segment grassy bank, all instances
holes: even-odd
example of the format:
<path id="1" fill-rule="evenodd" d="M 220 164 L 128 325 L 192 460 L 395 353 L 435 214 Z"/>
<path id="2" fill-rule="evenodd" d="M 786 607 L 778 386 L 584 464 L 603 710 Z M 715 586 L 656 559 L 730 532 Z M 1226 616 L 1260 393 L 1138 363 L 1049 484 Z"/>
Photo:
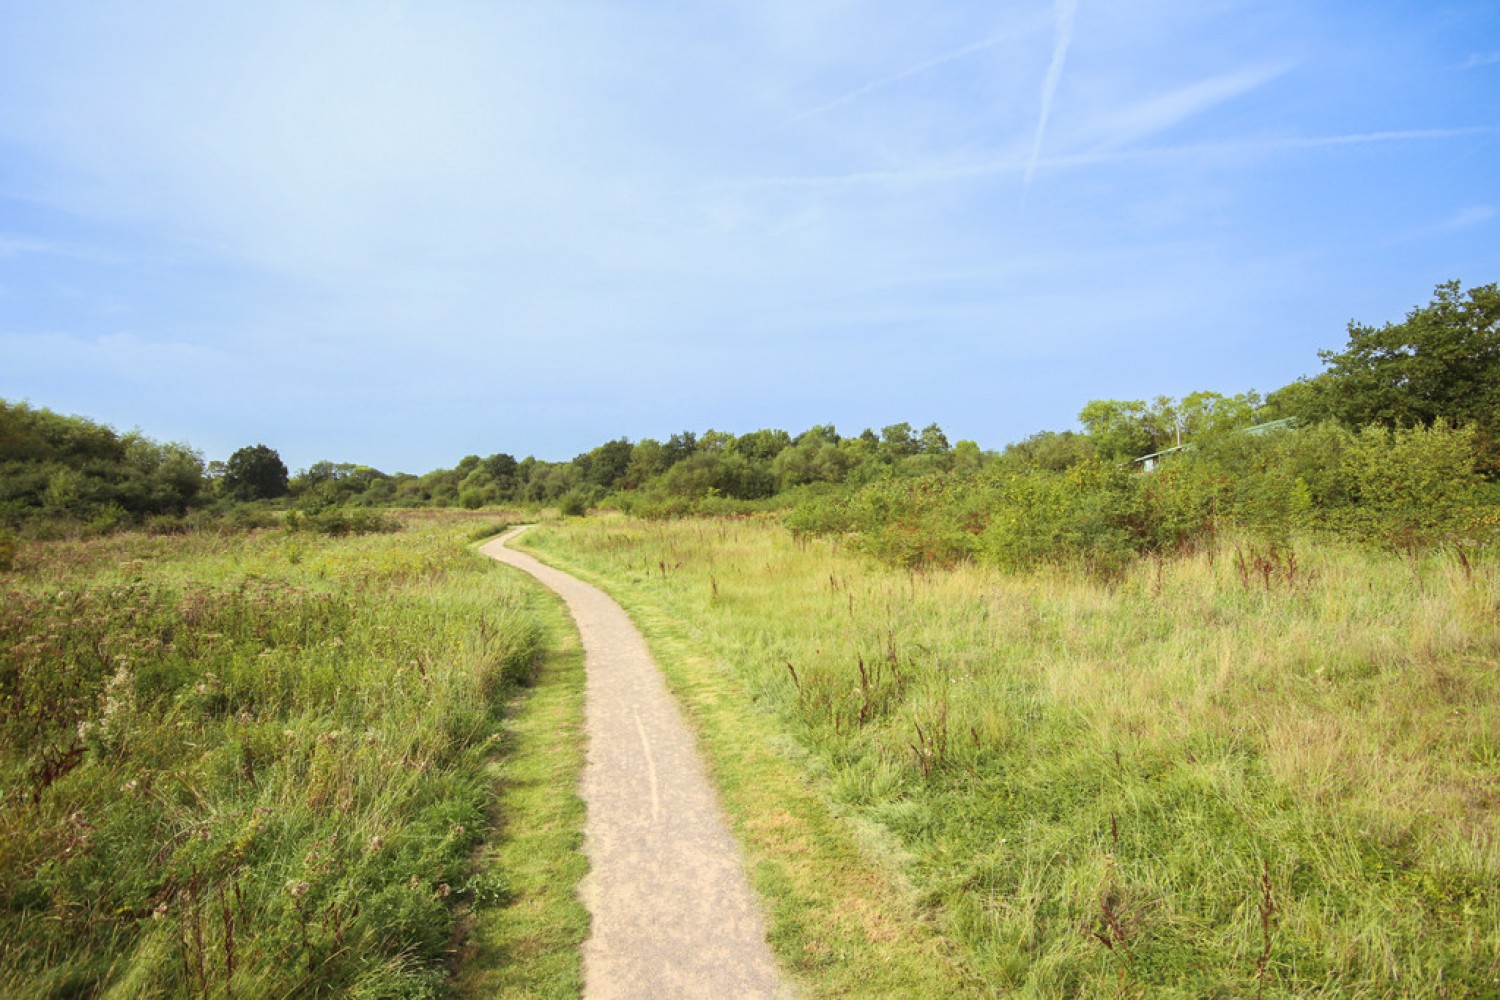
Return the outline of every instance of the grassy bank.
<path id="1" fill-rule="evenodd" d="M 452 518 L 410 518 L 400 533 L 346 539 L 280 530 L 157 537 L 133 534 L 23 545 L 0 585 L 0 781 L 5 789 L 0 821 L 0 994 L 22 996 L 155 995 L 440 995 L 447 991 L 463 906 L 501 905 L 518 893 L 500 864 L 474 863 L 494 813 L 494 762 L 504 749 L 503 706 L 544 662 L 547 621 L 558 617 L 548 598 L 465 547 L 470 528 Z"/>
<path id="2" fill-rule="evenodd" d="M 797 541 L 774 524 L 754 521 L 639 522 L 615 517 L 532 531 L 526 543 L 556 563 L 593 573 L 657 635 L 676 636 L 661 653 L 680 690 L 722 672 L 773 734 L 793 749 L 827 805 L 866 832 L 867 853 L 882 855 L 912 883 L 926 913 L 989 990 L 1044 996 L 1488 996 L 1500 988 L 1500 615 L 1500 568 L 1493 559 L 1401 558 L 1350 548 L 1304 546 L 1272 551 L 1230 543 L 1181 561 L 1140 562 L 1113 583 L 1050 570 L 1014 575 L 968 567 L 925 574 L 886 569 L 841 552 L 834 541 Z M 815 930 L 781 919 L 775 931 L 784 958 Z M 700 708 L 709 745 L 744 740 Z M 761 878 L 781 906 L 801 890 Z M 880 939 L 870 935 L 863 960 L 879 964 Z M 740 827 L 767 819 L 739 813 Z"/>
<path id="3" fill-rule="evenodd" d="M 498 891 L 474 901 L 455 986 L 459 997 L 573 999 L 582 995 L 581 945 L 588 932 L 589 915 L 577 897 L 577 887 L 588 867 L 581 849 L 585 807 L 577 792 L 584 761 L 584 657 L 577 635 L 560 601 L 549 596 L 534 607 L 555 643 L 539 665 L 531 685 L 515 693 L 506 712 L 505 737 L 488 770 L 498 794 L 491 810 L 491 834 L 472 862 L 476 871 L 497 871 L 504 880 Z"/>

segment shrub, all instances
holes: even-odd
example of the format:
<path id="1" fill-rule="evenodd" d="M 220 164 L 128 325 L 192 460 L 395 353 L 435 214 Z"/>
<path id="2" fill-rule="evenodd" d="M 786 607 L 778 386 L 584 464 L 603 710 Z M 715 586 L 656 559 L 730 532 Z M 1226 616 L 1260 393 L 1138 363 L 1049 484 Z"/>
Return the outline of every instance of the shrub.
<path id="1" fill-rule="evenodd" d="M 559 502 L 559 508 L 561 515 L 569 517 L 580 517 L 586 515 L 590 505 L 590 500 L 582 491 L 574 490 L 563 495 Z"/>
<path id="2" fill-rule="evenodd" d="M 1372 425 L 1353 437 L 1344 455 L 1340 471 L 1347 480 L 1354 504 L 1341 519 L 1349 532 L 1360 538 L 1412 552 L 1466 536 L 1479 525 L 1480 478 L 1475 468 L 1478 455 L 1474 428 L 1455 428 L 1440 420 L 1429 427 L 1402 428 L 1391 431 Z"/>
<path id="3" fill-rule="evenodd" d="M 1061 473 L 1033 470 L 1011 476 L 1000 484 L 997 508 L 982 539 L 982 551 L 986 558 L 1008 568 L 1021 569 L 1048 562 L 1078 563 L 1105 574 L 1115 572 L 1139 549 L 1138 538 L 1130 529 L 1132 515 L 1137 513 L 1137 479 L 1131 472 L 1093 459 L 1073 466 Z"/>
<path id="4" fill-rule="evenodd" d="M 326 535 L 338 536 L 393 532 L 400 529 L 400 523 L 372 508 L 329 508 L 316 513 L 310 513 L 294 510 L 287 513 L 285 523 L 287 529 L 293 531 L 310 531 Z"/>
<path id="5" fill-rule="evenodd" d="M 8 528 L 0 528 L 0 572 L 8 572 L 13 569 L 15 559 L 19 546 L 15 533 Z"/>

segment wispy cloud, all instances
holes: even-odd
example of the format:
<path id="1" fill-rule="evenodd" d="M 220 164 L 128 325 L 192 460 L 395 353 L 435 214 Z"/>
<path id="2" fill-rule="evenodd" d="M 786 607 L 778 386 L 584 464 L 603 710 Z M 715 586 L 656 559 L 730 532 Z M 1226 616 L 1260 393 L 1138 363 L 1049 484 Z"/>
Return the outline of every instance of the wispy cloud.
<path id="1" fill-rule="evenodd" d="M 1443 222 L 1437 227 L 1440 231 L 1451 232 L 1472 228 L 1488 222 L 1497 217 L 1497 209 L 1490 205 L 1472 205 L 1464 208 L 1448 219 Z"/>
<path id="2" fill-rule="evenodd" d="M 1476 126 L 1445 129 L 1397 130 L 1318 136 L 1276 137 L 1126 149 L 1098 149 L 1083 153 L 1036 158 L 1008 155 L 958 162 L 946 161 L 906 170 L 872 171 L 823 176 L 786 176 L 757 178 L 746 185 L 753 187 L 829 187 L 856 185 L 945 183 L 1009 173 L 1028 174 L 1039 166 L 1051 169 L 1078 168 L 1128 163 L 1216 158 L 1238 163 L 1253 155 L 1289 151 L 1404 142 L 1440 141 L 1487 135 L 1500 135 L 1500 126 Z"/>
<path id="3" fill-rule="evenodd" d="M 96 248 L 62 241 L 38 239 L 29 236 L 0 233 L 0 259 L 28 256 L 47 256 L 67 258 L 80 261 L 119 263 L 125 261 L 125 257 Z"/>
<path id="4" fill-rule="evenodd" d="M 1500 52 L 1472 53 L 1467 60 L 1458 68 L 1462 70 L 1469 70 L 1492 65 L 1500 64 Z"/>
<path id="5" fill-rule="evenodd" d="M 1287 64 L 1272 64 L 1218 75 L 1192 83 L 1124 108 L 1111 109 L 1094 131 L 1101 146 L 1109 148 L 1131 144 L 1162 133 L 1187 120 L 1252 91 L 1281 76 L 1291 67 Z"/>
<path id="6" fill-rule="evenodd" d="M 944 53 L 921 62 L 905 70 L 867 83 L 827 102 L 807 110 L 788 120 L 790 125 L 825 113 L 858 100 L 872 93 L 945 65 L 993 48 L 1031 33 L 1041 26 L 1040 20 L 1033 20 L 1008 31 L 990 36 L 982 40 Z"/>
<path id="7" fill-rule="evenodd" d="M 1053 51 L 1043 86 L 1038 121 L 1033 141 L 1031 154 L 1024 174 L 1023 189 L 1028 191 L 1038 165 L 1051 113 L 1053 101 L 1072 41 L 1078 4 L 1078 0 L 1055 0 L 1054 6 L 1056 22 Z"/>
<path id="8" fill-rule="evenodd" d="M 1487 204 L 1476 204 L 1463 207 L 1453 214 L 1434 223 L 1404 231 L 1385 240 L 1381 245 L 1393 247 L 1433 240 L 1482 226 L 1494 220 L 1500 213 L 1494 206 Z"/>

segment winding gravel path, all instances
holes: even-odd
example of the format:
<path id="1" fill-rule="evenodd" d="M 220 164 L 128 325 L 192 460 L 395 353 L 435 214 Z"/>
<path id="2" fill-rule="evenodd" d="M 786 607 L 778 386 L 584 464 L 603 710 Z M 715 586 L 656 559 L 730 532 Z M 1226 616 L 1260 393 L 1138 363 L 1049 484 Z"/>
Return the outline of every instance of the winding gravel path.
<path id="1" fill-rule="evenodd" d="M 643 639 L 622 608 L 602 591 L 505 546 L 524 528 L 516 528 L 480 547 L 483 554 L 529 573 L 564 598 L 581 635 L 587 663 L 586 714 L 588 748 L 581 793 L 588 807 L 584 847 L 592 867 L 580 890 L 592 917 L 591 934 L 584 946 L 585 996 L 593 998 L 790 997 L 766 945 L 764 924 L 744 876 L 738 850 L 706 778 L 696 747 Z"/>

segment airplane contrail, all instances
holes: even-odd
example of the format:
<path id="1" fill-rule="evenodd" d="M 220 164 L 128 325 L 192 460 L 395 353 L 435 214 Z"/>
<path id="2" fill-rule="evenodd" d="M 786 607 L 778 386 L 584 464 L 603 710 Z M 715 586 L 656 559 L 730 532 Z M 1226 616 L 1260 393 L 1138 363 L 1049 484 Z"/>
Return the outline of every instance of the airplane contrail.
<path id="1" fill-rule="evenodd" d="M 788 124 L 802 121 L 856 100 L 864 95 L 951 62 L 990 48 L 1028 33 L 1040 25 L 1026 23 L 1012 30 L 1000 33 L 962 47 L 935 56 L 895 74 L 872 81 L 831 100 L 801 113 L 790 119 Z"/>
<path id="2" fill-rule="evenodd" d="M 1023 192 L 1028 191 L 1039 162 L 1054 97 L 1072 40 L 1078 0 L 1054 0 L 1054 7 L 1056 23 L 1053 52 L 1042 90 L 1040 112 L 1030 157 L 1023 181 Z"/>

